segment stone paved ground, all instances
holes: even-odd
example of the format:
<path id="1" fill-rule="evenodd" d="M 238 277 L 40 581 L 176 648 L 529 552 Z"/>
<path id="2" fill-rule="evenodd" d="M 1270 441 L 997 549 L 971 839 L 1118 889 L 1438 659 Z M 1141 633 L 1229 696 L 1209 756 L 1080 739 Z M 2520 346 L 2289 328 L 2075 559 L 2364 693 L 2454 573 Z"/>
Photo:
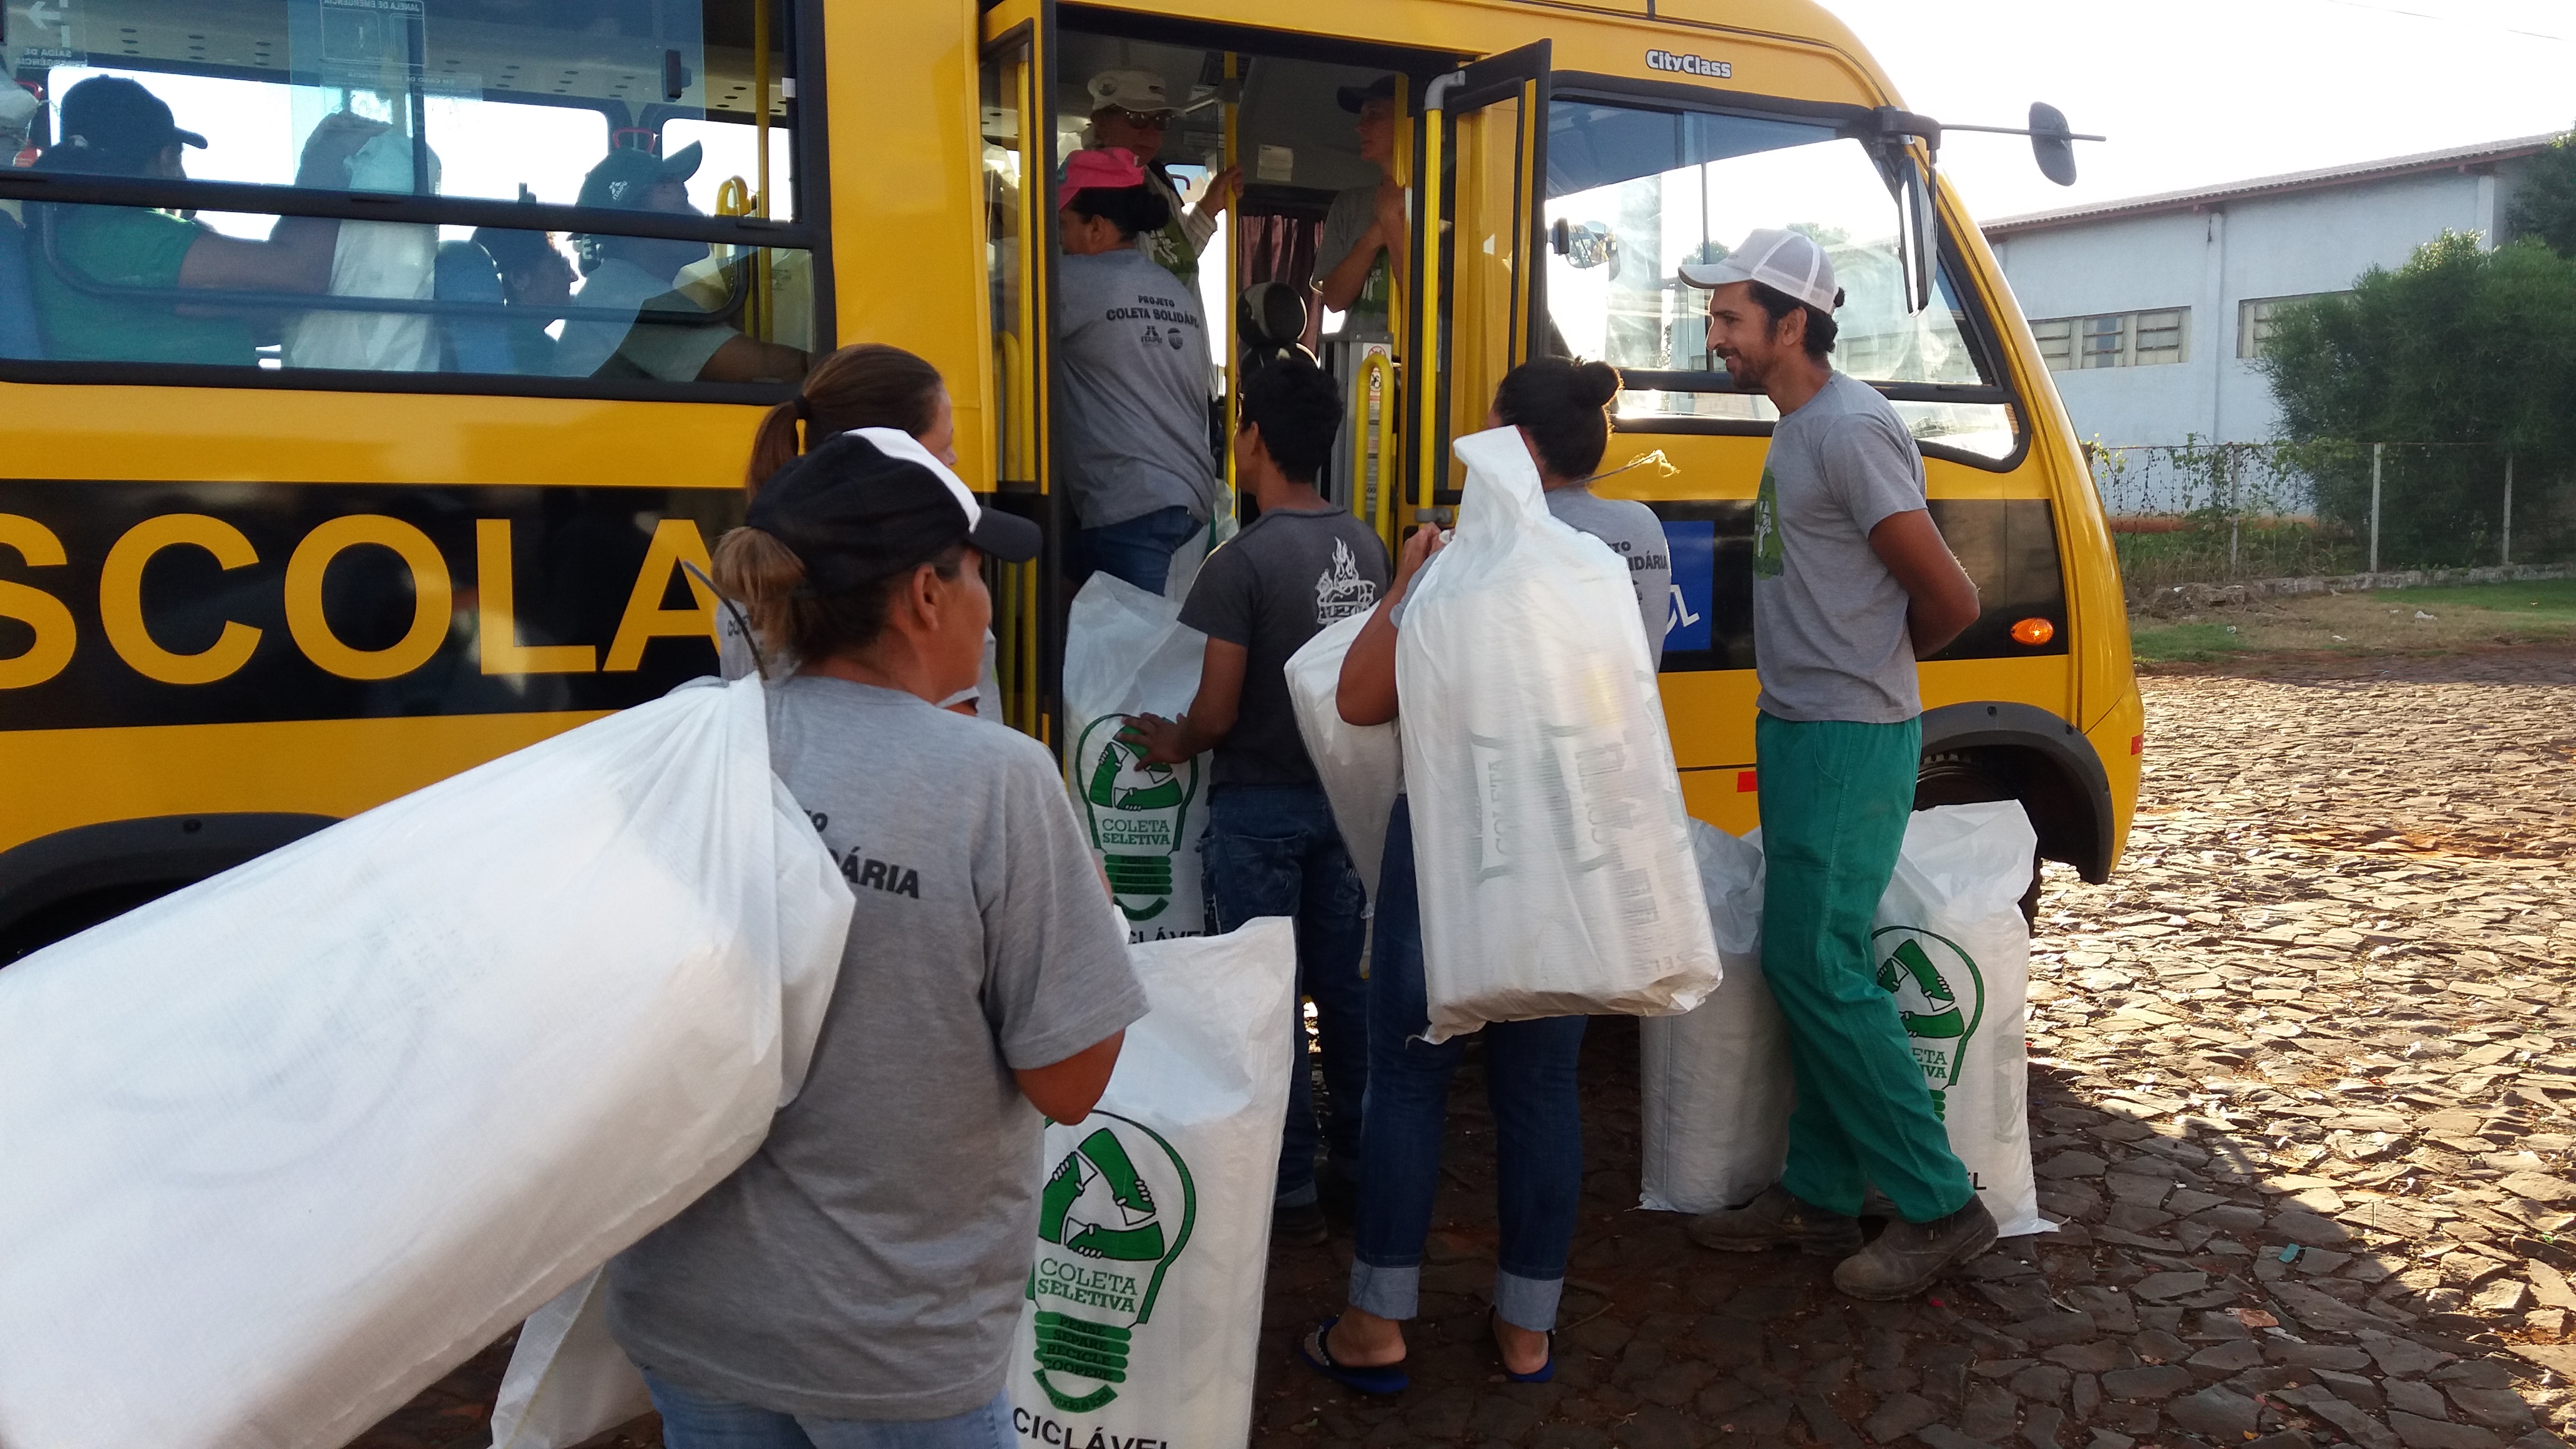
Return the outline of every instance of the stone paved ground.
<path id="1" fill-rule="evenodd" d="M 1637 1210 L 1636 1030 L 1630 1021 L 1598 1021 L 1585 1051 L 1588 1180 L 1552 1385 L 1506 1384 L 1484 1336 L 1492 1244 L 1490 1123 L 1473 1068 L 1459 1082 L 1442 1202 L 1406 1395 L 1370 1401 L 1323 1382 L 1294 1363 L 1294 1337 L 1341 1301 L 1349 1240 L 1274 1256 L 1257 1379 L 1255 1445 L 1401 1444 L 1858 1449 L 1873 1443 L 2072 1449 L 2257 1442 L 2264 1449 L 2562 1449 L 2576 1413 L 2576 1134 L 2576 651 L 2521 650 L 2452 660 L 2290 662 L 2265 680 L 2209 676 L 2148 679 L 2149 777 L 2126 862 L 2107 887 L 2054 872 L 2034 953 L 2031 1107 L 2044 1206 L 2066 1230 L 2009 1242 L 1919 1303 L 1863 1306 L 1833 1293 L 1823 1264 L 1790 1255 L 1719 1259 L 1689 1245 L 1676 1218 Z M 477 1448 L 502 1354 L 465 1368 L 361 1443 L 385 1449 Z M 647 1423 L 616 1438 L 631 1449 L 659 1443 Z"/>

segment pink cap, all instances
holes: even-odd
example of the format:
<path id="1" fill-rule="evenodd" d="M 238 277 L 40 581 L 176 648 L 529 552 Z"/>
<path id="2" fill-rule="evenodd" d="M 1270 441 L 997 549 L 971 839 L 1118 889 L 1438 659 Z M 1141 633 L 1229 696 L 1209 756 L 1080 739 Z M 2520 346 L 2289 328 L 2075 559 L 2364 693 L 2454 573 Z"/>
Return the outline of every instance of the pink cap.
<path id="1" fill-rule="evenodd" d="M 1133 155 L 1123 148 L 1105 147 L 1074 152 L 1067 160 L 1063 177 L 1058 189 L 1058 205 L 1070 203 L 1081 191 L 1092 189 L 1124 189 L 1145 185 L 1145 172 Z"/>

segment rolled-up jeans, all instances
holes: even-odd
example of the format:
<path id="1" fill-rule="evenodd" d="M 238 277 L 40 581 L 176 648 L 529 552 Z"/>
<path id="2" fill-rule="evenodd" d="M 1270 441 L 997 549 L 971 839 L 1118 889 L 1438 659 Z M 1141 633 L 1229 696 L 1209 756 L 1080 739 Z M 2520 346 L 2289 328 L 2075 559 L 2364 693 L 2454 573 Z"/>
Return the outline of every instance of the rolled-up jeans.
<path id="1" fill-rule="evenodd" d="M 1369 983 L 1370 1064 L 1362 1133 L 1364 1166 L 1349 1303 L 1367 1313 L 1398 1320 L 1415 1317 L 1422 1257 L 1436 1198 L 1448 1089 L 1468 1039 L 1458 1036 L 1436 1045 L 1420 1039 L 1429 1025 L 1409 801 L 1399 796 L 1391 816 L 1384 852 Z M 1570 1016 L 1490 1024 L 1482 1028 L 1488 1099 L 1495 1120 L 1500 1238 L 1493 1303 L 1502 1320 L 1535 1332 L 1553 1330 L 1583 1183 L 1577 1068 L 1587 1017 Z"/>
<path id="2" fill-rule="evenodd" d="M 699 1393 L 646 1370 L 644 1379 L 661 1422 L 662 1443 L 669 1449 L 1015 1449 L 1019 1441 L 1007 1395 L 999 1395 L 982 1406 L 951 1418 L 927 1421 L 838 1420 L 783 1413 Z"/>

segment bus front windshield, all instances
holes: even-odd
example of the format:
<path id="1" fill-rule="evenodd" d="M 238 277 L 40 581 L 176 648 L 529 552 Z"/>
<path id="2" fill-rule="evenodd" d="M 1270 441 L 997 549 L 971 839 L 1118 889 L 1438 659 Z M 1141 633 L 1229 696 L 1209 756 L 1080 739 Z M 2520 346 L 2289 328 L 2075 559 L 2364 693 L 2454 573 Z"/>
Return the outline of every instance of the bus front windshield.
<path id="1" fill-rule="evenodd" d="M 1705 293 L 1680 282 L 1679 265 L 1717 260 L 1755 227 L 1784 227 L 1811 235 L 1826 247 L 1845 295 L 1833 365 L 1857 378 L 1883 384 L 1991 384 L 1998 380 L 1971 340 L 1965 312 L 1943 276 L 1931 307 L 1910 313 L 1905 302 L 1897 194 L 1870 148 L 1823 123 L 1793 118 L 1657 110 L 1562 98 L 1551 107 L 1547 157 L 1548 305 L 1557 338 L 1567 350 L 1632 371 L 1668 374 L 1622 393 L 1616 407 L 1624 423 L 1649 425 L 1659 417 L 1696 417 L 1760 423 L 1778 416 L 1766 399 L 1730 389 L 1706 349 Z M 2012 411 L 2006 403 L 1898 398 L 1895 406 L 1919 440 L 1995 459 L 2015 447 Z"/>

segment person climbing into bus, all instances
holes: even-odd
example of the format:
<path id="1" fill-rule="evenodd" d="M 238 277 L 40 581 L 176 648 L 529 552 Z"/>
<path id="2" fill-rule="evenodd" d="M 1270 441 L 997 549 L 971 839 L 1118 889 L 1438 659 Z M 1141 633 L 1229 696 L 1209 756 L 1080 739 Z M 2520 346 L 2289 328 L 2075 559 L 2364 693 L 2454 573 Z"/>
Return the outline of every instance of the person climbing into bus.
<path id="1" fill-rule="evenodd" d="M 981 560 L 1029 561 L 1041 546 L 1035 523 L 978 506 L 964 483 L 905 432 L 877 427 L 835 436 L 770 477 L 714 558 L 721 592 L 777 607 L 798 672 L 765 688 L 772 767 L 851 882 L 854 904 L 839 972 L 801 1088 L 749 1160 L 663 1226 L 612 1260 L 606 1277 L 608 1329 L 645 1376 L 669 1449 L 882 1445 L 998 1449 L 1018 1443 L 1005 1390 L 1039 1216 L 1037 1161 L 1044 1118 L 1079 1123 L 1096 1105 L 1145 1000 L 1053 755 L 1033 738 L 938 710 L 937 703 L 974 682 L 991 607 Z"/>
<path id="2" fill-rule="evenodd" d="M 1245 384 L 1234 447 L 1238 477 L 1259 503 L 1259 517 L 1209 556 L 1193 583 L 1178 620 L 1207 636 L 1197 694 L 1181 719 L 1132 716 L 1126 738 L 1145 747 L 1144 765 L 1179 763 L 1214 749 L 1214 787 L 1203 859 L 1220 931 L 1231 931 L 1259 916 L 1289 916 L 1296 921 L 1299 997 L 1314 1002 L 1329 1102 L 1321 1133 L 1336 1186 L 1355 1189 L 1360 1176 L 1361 1106 L 1367 1080 L 1367 989 L 1361 973 L 1365 895 L 1298 727 L 1285 676 L 1287 661 L 1323 627 L 1373 608 L 1390 577 L 1384 545 L 1364 522 L 1323 498 L 1315 487 L 1331 457 L 1343 412 L 1339 388 L 1312 360 L 1293 355 L 1270 364 Z M 1318 1139 L 1303 1014 L 1292 1004 L 1292 1070 L 1272 1221 L 1275 1240 L 1312 1245 L 1326 1238 L 1316 1159 Z"/>
<path id="3" fill-rule="evenodd" d="M 1410 799 L 1399 793 L 1391 812 L 1383 855 L 1368 981 L 1369 1083 L 1363 1123 L 1363 1178 L 1346 1308 L 1305 1335 L 1297 1350 L 1307 1366 L 1361 1393 L 1390 1394 L 1407 1387 L 1405 1323 L 1418 1313 L 1424 1253 L 1442 1173 L 1440 1161 L 1451 1082 L 1473 1041 L 1483 1046 L 1486 1095 L 1492 1108 L 1499 1235 L 1489 1331 L 1503 1370 L 1514 1383 L 1546 1383 L 1554 1373 L 1552 1341 L 1582 1191 L 1582 1127 L 1576 1073 L 1588 1018 L 1576 1015 L 1490 1023 L 1472 1035 L 1429 1042 L 1427 992 Z M 1617 550 L 1639 551 L 1646 528 L 1660 530 L 1643 506 L 1593 498 L 1581 485 L 1597 473 L 1611 434 L 1608 406 L 1621 387 L 1620 374 L 1605 363 L 1546 358 L 1512 369 L 1497 390 L 1487 425 L 1518 427 L 1538 467 L 1552 514 Z M 1393 584 L 1345 656 L 1337 693 L 1338 712 L 1352 725 L 1383 724 L 1400 717 L 1396 659 L 1408 588 L 1445 539 L 1437 527 L 1424 527 L 1405 540 Z M 1660 656 L 1661 613 L 1645 628 L 1649 647 Z"/>
<path id="4" fill-rule="evenodd" d="M 1760 389 L 1779 410 L 1754 508 L 1753 599 L 1758 705 L 1755 741 L 1766 866 L 1761 964 L 1788 1026 L 1796 1095 L 1784 1178 L 1744 1207 L 1696 1218 L 1689 1234 L 1709 1249 L 1744 1252 L 1787 1246 L 1840 1259 L 1833 1281 L 1851 1297 L 1884 1300 L 1911 1296 L 1993 1244 L 1998 1227 L 1949 1142 L 1891 994 L 1878 987 L 1869 931 L 1898 859 L 1915 792 L 1921 739 L 1917 661 L 1939 651 L 1979 616 L 1978 592 L 1928 514 L 1924 462 L 1902 420 L 1877 390 L 1831 367 L 1841 295 L 1825 248 L 1801 233 L 1759 228 L 1723 260 L 1680 267 L 1685 282 L 1708 290 L 1709 346 L 1740 386 Z M 1894 1206 L 1897 1218 L 1865 1248 L 1858 1214 L 1873 1183 Z"/>
<path id="5" fill-rule="evenodd" d="M 34 298 L 48 353 L 55 359 L 257 366 L 261 342 L 278 340 L 278 319 L 274 311 L 173 305 L 168 289 L 320 294 L 329 289 L 340 223 L 326 218 L 280 217 L 261 242 L 224 235 L 203 221 L 140 207 L 48 204 L 29 208 L 35 223 L 29 246 Z M 45 172 L 185 180 L 184 150 L 206 148 L 204 135 L 178 127 L 172 109 L 140 83 L 123 77 L 91 76 L 62 94 L 60 135 L 37 164 Z M 337 191 L 348 187 L 348 160 L 387 124 L 342 111 L 324 116 L 305 140 L 295 185 Z"/>
<path id="6" fill-rule="evenodd" d="M 1171 557 L 1211 515 L 1216 482 L 1208 435 L 1210 351 L 1198 297 L 1140 251 L 1137 238 L 1166 224 L 1170 211 L 1129 151 L 1107 148 L 1074 152 L 1061 185 L 1058 338 L 1060 455 L 1078 526 L 1067 548 L 1065 579 L 1073 588 L 1098 570 L 1159 595 L 1165 586 Z"/>
<path id="7" fill-rule="evenodd" d="M 746 336 L 734 326 L 707 317 L 706 309 L 674 288 L 682 271 L 709 256 L 706 243 L 682 239 L 601 234 L 573 238 L 586 257 L 585 278 L 574 294 L 575 317 L 565 323 L 556 348 L 557 375 L 661 379 L 665 381 L 795 381 L 803 376 L 809 360 L 800 350 Z M 580 206 L 699 216 L 684 187 L 702 162 L 702 146 L 692 143 L 664 158 L 631 146 L 614 149 L 586 174 L 576 201 Z"/>
<path id="8" fill-rule="evenodd" d="M 1094 146 L 1123 148 L 1135 157 L 1144 171 L 1147 183 L 1166 203 L 1171 219 L 1141 238 L 1144 252 L 1188 287 L 1196 287 L 1199 256 L 1204 252 L 1226 207 L 1242 189 L 1241 167 L 1226 167 L 1211 177 L 1197 205 L 1186 210 L 1177 186 L 1158 156 L 1180 110 L 1169 102 L 1163 77 L 1152 71 L 1116 68 L 1094 75 L 1086 86 L 1092 103 L 1091 133 Z"/>
<path id="9" fill-rule="evenodd" d="M 1391 337 L 1388 318 L 1395 282 L 1407 275 L 1410 239 L 1405 189 L 1395 181 L 1393 156 L 1398 77 L 1390 74 L 1364 87 L 1341 87 L 1336 96 L 1342 109 L 1355 115 L 1361 158 L 1380 168 L 1380 181 L 1337 192 L 1327 212 L 1313 267 L 1322 307 L 1314 309 L 1308 321 L 1307 346 L 1318 347 L 1323 309 L 1344 313 L 1339 339 L 1383 342 Z"/>

